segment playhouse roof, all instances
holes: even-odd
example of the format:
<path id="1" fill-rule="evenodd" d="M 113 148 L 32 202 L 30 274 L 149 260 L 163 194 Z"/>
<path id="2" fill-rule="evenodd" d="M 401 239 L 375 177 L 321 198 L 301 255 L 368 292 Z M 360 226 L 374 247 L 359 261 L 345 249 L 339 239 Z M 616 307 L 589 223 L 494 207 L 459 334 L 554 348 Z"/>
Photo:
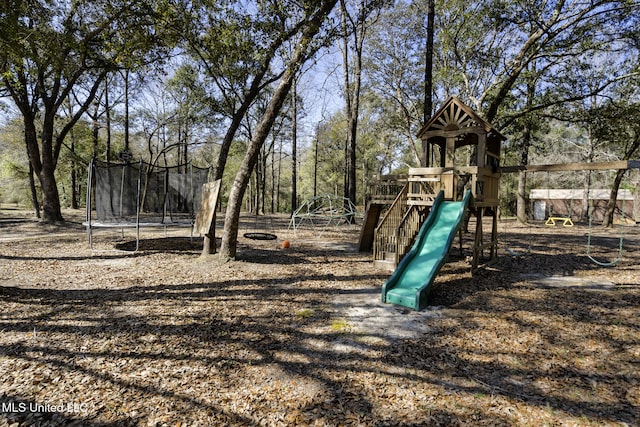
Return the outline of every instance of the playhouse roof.
<path id="1" fill-rule="evenodd" d="M 476 133 L 482 129 L 489 137 L 501 140 L 507 139 L 490 124 L 484 120 L 473 110 L 455 96 L 450 96 L 438 110 L 434 114 L 418 133 L 418 137 L 425 139 L 425 137 L 438 136 L 448 131 L 454 131 L 467 130 L 471 133 Z"/>

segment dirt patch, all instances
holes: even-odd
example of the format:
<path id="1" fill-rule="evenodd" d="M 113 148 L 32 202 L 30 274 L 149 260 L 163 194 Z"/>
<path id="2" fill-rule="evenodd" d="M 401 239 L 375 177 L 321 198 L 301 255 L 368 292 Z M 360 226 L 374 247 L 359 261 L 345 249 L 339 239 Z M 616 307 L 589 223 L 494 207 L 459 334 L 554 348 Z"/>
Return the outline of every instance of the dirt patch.
<path id="1" fill-rule="evenodd" d="M 389 274 L 373 269 L 370 255 L 353 251 L 359 232 L 354 226 L 321 231 L 321 235 L 312 230 L 288 231 L 286 217 L 271 218 L 261 230 L 279 236 L 276 241 L 255 241 L 240 237 L 238 261 L 199 257 L 201 240 L 191 241 L 186 231 L 143 231 L 139 252 L 132 254 L 117 250 L 131 248 L 134 234 L 111 229 L 95 232 L 96 246 L 109 252 L 91 251 L 81 224 L 82 212 L 64 212 L 71 222 L 63 226 L 45 226 L 16 211 L 3 211 L 0 220 L 0 425 L 150 425 L 519 425 L 640 425 L 640 318 L 640 234 L 635 226 L 626 228 L 623 257 L 615 268 L 600 268 L 585 255 L 586 226 L 570 229 L 500 223 L 501 244 L 522 256 L 511 256 L 501 249 L 500 261 L 471 275 L 467 261 L 471 236 L 465 235 L 462 255 L 455 250 L 435 282 L 430 308 L 421 313 L 380 303 L 379 288 Z M 598 231 L 595 248 L 603 259 L 615 258 L 618 241 L 615 231 Z M 240 234 L 258 228 L 256 218 L 245 218 Z M 282 249 L 281 240 L 290 240 L 291 248 Z"/>

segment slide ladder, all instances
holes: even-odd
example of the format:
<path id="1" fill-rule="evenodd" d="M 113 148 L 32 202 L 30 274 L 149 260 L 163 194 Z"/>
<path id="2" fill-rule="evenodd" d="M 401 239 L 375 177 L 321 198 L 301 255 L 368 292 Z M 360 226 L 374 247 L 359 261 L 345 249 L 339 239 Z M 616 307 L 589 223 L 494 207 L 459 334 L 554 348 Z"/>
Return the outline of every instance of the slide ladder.
<path id="1" fill-rule="evenodd" d="M 462 224 L 471 198 L 471 192 L 467 190 L 462 201 L 444 201 L 444 193 L 440 191 L 426 220 L 422 226 L 411 249 L 398 265 L 394 272 L 382 287 L 382 301 L 420 310 L 425 309 L 430 288 L 441 267 L 445 263 L 456 233 Z"/>

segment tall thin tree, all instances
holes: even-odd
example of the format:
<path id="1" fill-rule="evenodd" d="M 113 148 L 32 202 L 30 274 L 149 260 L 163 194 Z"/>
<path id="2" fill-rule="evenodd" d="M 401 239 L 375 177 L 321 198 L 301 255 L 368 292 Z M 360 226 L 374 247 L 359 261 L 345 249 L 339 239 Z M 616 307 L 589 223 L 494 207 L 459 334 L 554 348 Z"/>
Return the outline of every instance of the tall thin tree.
<path id="1" fill-rule="evenodd" d="M 282 76 L 255 131 L 232 186 L 225 216 L 225 224 L 220 253 L 223 258 L 235 258 L 237 247 L 237 238 L 242 200 L 253 169 L 257 161 L 259 152 L 270 131 L 273 124 L 291 90 L 295 77 L 302 66 L 323 44 L 314 42 L 324 23 L 336 4 L 338 0 L 323 0 L 317 3 L 309 4 L 299 40 Z"/>
<path id="2" fill-rule="evenodd" d="M 427 122 L 433 113 L 433 56 L 435 27 L 435 0 L 427 0 L 427 16 L 426 35 L 425 58 L 425 72 L 424 95 L 423 124 Z"/>

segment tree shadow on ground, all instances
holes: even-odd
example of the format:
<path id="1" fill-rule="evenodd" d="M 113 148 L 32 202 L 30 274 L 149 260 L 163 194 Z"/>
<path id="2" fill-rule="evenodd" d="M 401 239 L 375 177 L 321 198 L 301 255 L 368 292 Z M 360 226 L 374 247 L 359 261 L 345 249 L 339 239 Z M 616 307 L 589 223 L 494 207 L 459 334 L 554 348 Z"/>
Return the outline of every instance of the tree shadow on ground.
<path id="1" fill-rule="evenodd" d="M 177 237 L 161 237 L 159 238 L 144 238 L 139 240 L 139 244 L 138 251 L 143 252 L 158 252 L 175 254 L 179 254 L 185 252 L 195 253 L 202 250 L 203 242 L 203 238 Z M 133 252 L 136 248 L 136 240 L 129 240 L 124 242 L 118 242 L 113 246 L 116 250 Z"/>
<path id="2" fill-rule="evenodd" d="M 499 262 L 471 277 L 467 266 L 455 261 L 443 270 L 443 279 L 432 292 L 433 303 L 452 309 L 433 323 L 430 333 L 418 339 L 400 339 L 387 344 L 382 337 L 352 332 L 336 321 L 335 296 L 369 292 L 371 284 L 383 282 L 378 272 L 341 274 L 331 271 L 336 263 L 364 261 L 355 254 L 316 248 L 285 252 L 257 247 L 243 250 L 243 261 L 267 266 L 290 263 L 301 266 L 291 277 L 240 277 L 232 279 L 131 286 L 117 289 L 49 289 L 45 283 L 28 288 L 0 287 L 2 344 L 3 380 L 41 388 L 50 395 L 86 397 L 98 392 L 107 396 L 104 402 L 93 402 L 87 415 L 45 413 L 40 417 L 51 425 L 137 425 L 154 421 L 153 408 L 171 408 L 159 423 L 175 424 L 186 420 L 219 425 L 258 425 L 265 422 L 282 425 L 336 424 L 387 425 L 517 425 L 513 412 L 540 411 L 551 423 L 571 417 L 590 423 L 639 423 L 632 391 L 640 381 L 632 351 L 637 345 L 638 318 L 627 314 L 640 306 L 637 292 L 626 291 L 585 293 L 574 289 L 539 289 L 520 279 L 520 274 L 535 271 L 566 276 L 590 269 L 580 255 L 536 253 L 526 258 L 501 258 Z M 0 403 L 47 403 L 12 391 L 3 392 Z M 586 363 L 595 352 L 602 352 L 618 370 Z M 29 424 L 34 414 L 11 414 L 11 421 Z M 418 409 L 406 410 L 404 405 L 415 405 Z M 420 415 L 410 421 L 405 414 Z M 320 265 L 326 272 L 313 272 Z"/>
<path id="3" fill-rule="evenodd" d="M 93 289 L 88 291 L 6 288 L 0 290 L 0 301 L 31 305 L 34 310 L 6 311 L 1 323 L 3 333 L 29 333 L 36 325 L 40 338 L 0 346 L 0 355 L 33 366 L 45 366 L 61 375 L 82 378 L 147 402 L 162 400 L 184 409 L 175 419 L 200 411 L 215 413 L 218 421 L 231 425 L 257 425 L 256 419 L 230 409 L 223 398 L 201 398 L 188 387 L 191 370 L 201 369 L 209 378 L 210 386 L 226 396 L 227 390 L 211 378 L 221 379 L 239 389 L 248 385 L 236 384 L 236 372 L 281 372 L 282 377 L 254 378 L 255 385 L 263 384 L 269 392 L 259 400 L 251 400 L 254 410 L 266 414 L 274 410 L 282 414 L 281 424 L 297 425 L 310 423 L 321 418 L 331 424 L 349 420 L 369 425 L 412 425 L 391 413 L 380 412 L 379 395 L 371 390 L 387 388 L 386 393 L 400 400 L 402 392 L 392 384 L 403 381 L 418 394 L 430 389 L 461 396 L 459 407 L 438 406 L 435 401 L 425 405 L 423 418 L 416 423 L 453 424 L 492 419 L 495 425 L 510 425 L 514 420 L 507 414 L 491 413 L 491 407 L 468 405 L 469 395 L 481 402 L 497 398 L 595 420 L 633 424 L 638 421 L 624 390 L 640 381 L 638 374 L 592 372 L 568 365 L 566 358 L 541 365 L 541 352 L 519 354 L 517 365 L 504 362 L 501 348 L 461 348 L 447 340 L 452 334 L 472 339 L 485 333 L 481 316 L 504 317 L 516 330 L 538 335 L 540 348 L 549 347 L 555 352 L 576 351 L 580 343 L 547 324 L 532 326 L 514 314 L 524 310 L 542 318 L 561 315 L 576 322 L 589 322 L 594 314 L 589 306 L 568 306 L 556 289 L 556 299 L 529 300 L 505 294 L 500 301 L 482 299 L 487 291 L 506 289 L 515 282 L 495 280 L 498 270 L 477 275 L 473 280 L 474 291 L 448 305 L 480 313 L 479 317 L 459 317 L 454 328 L 437 325 L 432 333 L 419 340 L 399 340 L 390 347 L 333 327 L 332 297 L 338 293 L 360 292 L 355 283 L 376 280 L 379 276 L 308 275 L 279 279 L 244 279 L 174 285 L 134 286 L 123 289 Z M 152 377 L 140 374 L 147 366 L 162 366 L 187 377 L 180 383 L 154 381 Z M 317 390 L 294 405 L 295 397 L 283 401 L 273 394 L 285 385 L 300 394 L 294 383 L 315 385 Z M 93 419 L 105 414 L 106 407 L 100 407 L 79 422 L 88 425 L 135 425 L 140 419 L 125 413 L 116 416 L 117 421 L 91 424 Z M 621 298 L 604 302 L 609 317 L 618 309 L 638 303 L 632 299 Z M 547 393 L 543 387 L 550 380 L 572 387 L 569 394 Z M 594 391 L 603 386 L 616 399 L 607 403 L 595 400 Z M 84 337 L 84 347 L 67 347 L 60 337 Z M 42 415 L 55 425 L 76 420 L 72 417 L 58 419 L 54 413 Z M 620 348 L 634 343 L 606 337 L 606 345 Z M 6 402 L 30 402 L 30 399 L 5 394 Z M 17 415 L 13 419 L 26 423 L 30 414 Z M 143 310 L 128 312 L 132 307 L 149 307 Z M 254 308 L 250 311 L 238 309 L 249 304 Z M 305 309 L 311 310 L 309 316 L 300 314 Z M 517 339 L 517 333 L 504 339 Z M 173 374 L 159 373 L 168 379 Z"/>

